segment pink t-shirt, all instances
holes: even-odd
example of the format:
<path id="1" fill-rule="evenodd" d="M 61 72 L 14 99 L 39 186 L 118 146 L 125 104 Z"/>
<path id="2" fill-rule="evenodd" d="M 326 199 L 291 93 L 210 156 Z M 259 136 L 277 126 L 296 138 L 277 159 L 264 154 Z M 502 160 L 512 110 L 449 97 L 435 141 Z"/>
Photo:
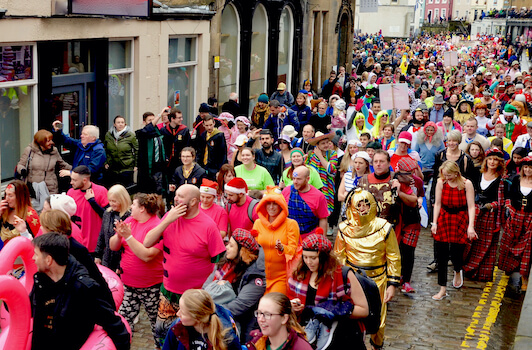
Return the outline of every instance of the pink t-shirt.
<path id="1" fill-rule="evenodd" d="M 222 231 L 227 232 L 228 228 L 228 216 L 227 211 L 220 206 L 214 203 L 209 209 L 203 209 L 200 205 L 200 210 L 206 214 L 217 224 L 219 231 Z"/>
<path id="2" fill-rule="evenodd" d="M 125 285 L 136 288 L 147 288 L 159 284 L 163 281 L 163 240 L 159 241 L 153 248 L 159 249 L 160 253 L 149 262 L 145 262 L 136 256 L 134 252 L 129 248 L 128 243 L 122 238 L 121 244 L 124 248 L 124 252 L 122 253 L 120 265 L 123 271 L 121 275 L 122 281 Z M 131 217 L 128 218 L 124 221 L 131 224 L 131 233 L 135 239 L 142 243 L 147 233 L 159 224 L 161 220 L 156 216 L 154 216 L 144 223 L 140 223 Z"/>
<path id="3" fill-rule="evenodd" d="M 258 219 L 258 216 L 254 207 L 252 217 L 253 221 L 249 220 L 248 210 L 249 204 L 254 199 L 246 195 L 246 202 L 241 207 L 235 204 L 231 204 L 231 209 L 229 213 L 229 220 L 231 232 L 239 228 L 245 229 L 246 230 L 251 231 L 253 228 L 254 221 Z"/>
<path id="4" fill-rule="evenodd" d="M 314 214 L 320 219 L 329 217 L 329 214 L 326 199 L 322 192 L 311 185 L 309 191 L 304 193 L 299 192 L 299 194 L 311 209 Z M 290 194 L 290 190 L 293 185 L 284 188 L 282 193 L 287 203 L 289 203 Z"/>
<path id="5" fill-rule="evenodd" d="M 174 222 L 169 225 L 163 233 L 164 271 L 163 285 L 169 291 L 178 294 L 183 294 L 186 290 L 194 288 L 202 288 L 202 285 L 213 270 L 214 265 L 211 261 L 211 259 L 224 252 L 225 247 L 217 226 L 209 216 L 200 211 L 197 216 L 191 219 L 179 218 Z"/>
<path id="6" fill-rule="evenodd" d="M 75 215 L 81 217 L 81 231 L 82 233 L 79 242 L 85 246 L 92 254 L 95 251 L 97 244 L 99 234 L 102 224 L 102 219 L 92 208 L 88 200 L 85 199 L 85 192 L 78 190 L 71 189 L 66 193 L 76 201 L 77 209 Z M 105 207 L 109 204 L 107 196 L 107 190 L 105 187 L 92 183 L 92 187 L 96 201 L 101 207 Z"/>

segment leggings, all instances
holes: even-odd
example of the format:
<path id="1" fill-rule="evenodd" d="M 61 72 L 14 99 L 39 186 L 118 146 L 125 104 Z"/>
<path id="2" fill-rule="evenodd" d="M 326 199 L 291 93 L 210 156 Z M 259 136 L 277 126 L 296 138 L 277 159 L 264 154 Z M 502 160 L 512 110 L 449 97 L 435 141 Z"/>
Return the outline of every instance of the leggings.
<path id="1" fill-rule="evenodd" d="M 158 284 L 153 286 L 145 288 L 137 288 L 124 285 L 124 298 L 122 304 L 119 309 L 119 312 L 127 321 L 133 331 L 134 325 L 134 320 L 139 313 L 141 304 L 143 305 L 148 315 L 153 336 L 157 347 L 161 347 L 161 345 L 155 336 L 155 326 L 156 322 L 160 290 L 160 284 Z"/>
<path id="2" fill-rule="evenodd" d="M 446 286 L 447 282 L 447 272 L 448 258 L 450 254 L 453 265 L 454 271 L 458 272 L 462 269 L 463 263 L 463 256 L 466 245 L 464 244 L 443 242 L 435 241 L 435 249 L 437 253 L 438 271 L 438 285 L 442 286 Z"/>
<path id="3" fill-rule="evenodd" d="M 400 250 L 401 258 L 401 266 L 402 270 L 403 282 L 410 283 L 413 269 L 414 262 L 415 256 L 414 258 L 415 247 L 410 246 L 405 244 L 406 243 L 401 242 L 399 246 Z"/>

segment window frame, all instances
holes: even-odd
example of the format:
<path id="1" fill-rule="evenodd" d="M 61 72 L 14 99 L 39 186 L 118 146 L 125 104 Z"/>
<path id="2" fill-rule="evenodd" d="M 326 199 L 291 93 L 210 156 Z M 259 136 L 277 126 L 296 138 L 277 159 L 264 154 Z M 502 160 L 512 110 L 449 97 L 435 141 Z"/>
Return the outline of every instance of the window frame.
<path id="1" fill-rule="evenodd" d="M 135 78 L 134 74 L 135 70 L 135 38 L 131 37 L 127 37 L 125 38 L 110 38 L 109 43 L 113 42 L 126 41 L 130 42 L 130 53 L 129 51 L 130 67 L 128 68 L 108 69 L 108 78 L 112 75 L 125 74 L 129 74 L 129 85 L 130 83 L 129 92 L 130 96 L 129 97 L 128 109 L 129 115 L 125 116 L 127 125 L 132 125 L 133 121 L 133 111 L 134 105 L 133 90 L 133 83 Z M 112 123 L 111 117 L 107 123 Z"/>

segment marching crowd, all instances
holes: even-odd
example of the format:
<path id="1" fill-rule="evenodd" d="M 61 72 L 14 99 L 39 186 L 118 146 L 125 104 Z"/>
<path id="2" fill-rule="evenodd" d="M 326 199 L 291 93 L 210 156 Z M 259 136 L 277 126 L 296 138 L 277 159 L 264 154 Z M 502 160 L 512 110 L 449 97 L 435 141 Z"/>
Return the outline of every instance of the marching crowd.
<path id="1" fill-rule="evenodd" d="M 437 273 L 434 302 L 447 298 L 448 260 L 453 261 L 452 287 L 460 289 L 465 279 L 491 281 L 496 266 L 509 275 L 515 291 L 526 291 L 532 240 L 532 114 L 532 74 L 521 69 L 514 47 L 498 36 L 484 36 L 469 45 L 454 43 L 449 35 L 426 36 L 412 41 L 386 40 L 378 34 L 357 36 L 351 73 L 341 66 L 323 82 L 304 81 L 301 90 L 292 94 L 282 82 L 272 95 L 261 94 L 250 115 L 240 106 L 236 92 L 219 110 L 215 98 L 201 104 L 194 125 L 183 125 L 183 113 L 177 108 L 166 107 L 157 115 L 147 112 L 142 116 L 143 128 L 133 132 L 120 115 L 101 141 L 97 126 L 84 126 L 79 141 L 64 134 L 58 120 L 47 130 L 39 130 L 19 161 L 15 180 L 8 185 L 0 203 L 1 247 L 6 250 L 12 237 L 23 236 L 33 240 L 38 270 L 30 297 L 34 317 L 32 348 L 79 349 L 95 324 L 103 326 L 119 350 L 131 345 L 125 325 L 113 310 L 117 310 L 132 329 L 143 305 L 149 318 L 156 349 L 338 349 L 345 346 L 364 350 L 366 333 L 374 350 L 383 347 L 387 305 L 397 292 L 416 293 L 411 281 L 416 247 L 422 226 L 430 226 L 434 242 L 434 261 L 426 268 Z M 382 109 L 379 85 L 407 84 L 409 109 Z M 124 302 L 118 306 L 95 264 L 103 265 L 118 273 L 125 287 Z M 72 165 L 64 161 L 54 143 L 71 149 Z M 447 65 L 443 53 L 457 51 L 458 66 Z M 60 178 L 71 178 L 69 191 L 60 194 Z M 377 326 L 370 323 L 377 313 Z"/>

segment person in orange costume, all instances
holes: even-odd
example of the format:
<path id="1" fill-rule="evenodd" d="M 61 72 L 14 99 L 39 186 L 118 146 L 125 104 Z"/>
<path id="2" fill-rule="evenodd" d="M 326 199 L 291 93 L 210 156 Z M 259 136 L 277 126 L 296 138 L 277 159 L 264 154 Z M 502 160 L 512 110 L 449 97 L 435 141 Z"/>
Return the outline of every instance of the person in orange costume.
<path id="1" fill-rule="evenodd" d="M 296 221 L 288 218 L 288 206 L 281 192 L 278 187 L 268 186 L 266 192 L 261 201 L 257 204 L 256 209 L 259 218 L 255 222 L 253 228 L 258 234 L 257 241 L 263 248 L 265 254 L 266 274 L 266 293 L 275 292 L 287 293 L 287 264 L 292 262 L 296 254 L 300 239 L 299 227 Z"/>

